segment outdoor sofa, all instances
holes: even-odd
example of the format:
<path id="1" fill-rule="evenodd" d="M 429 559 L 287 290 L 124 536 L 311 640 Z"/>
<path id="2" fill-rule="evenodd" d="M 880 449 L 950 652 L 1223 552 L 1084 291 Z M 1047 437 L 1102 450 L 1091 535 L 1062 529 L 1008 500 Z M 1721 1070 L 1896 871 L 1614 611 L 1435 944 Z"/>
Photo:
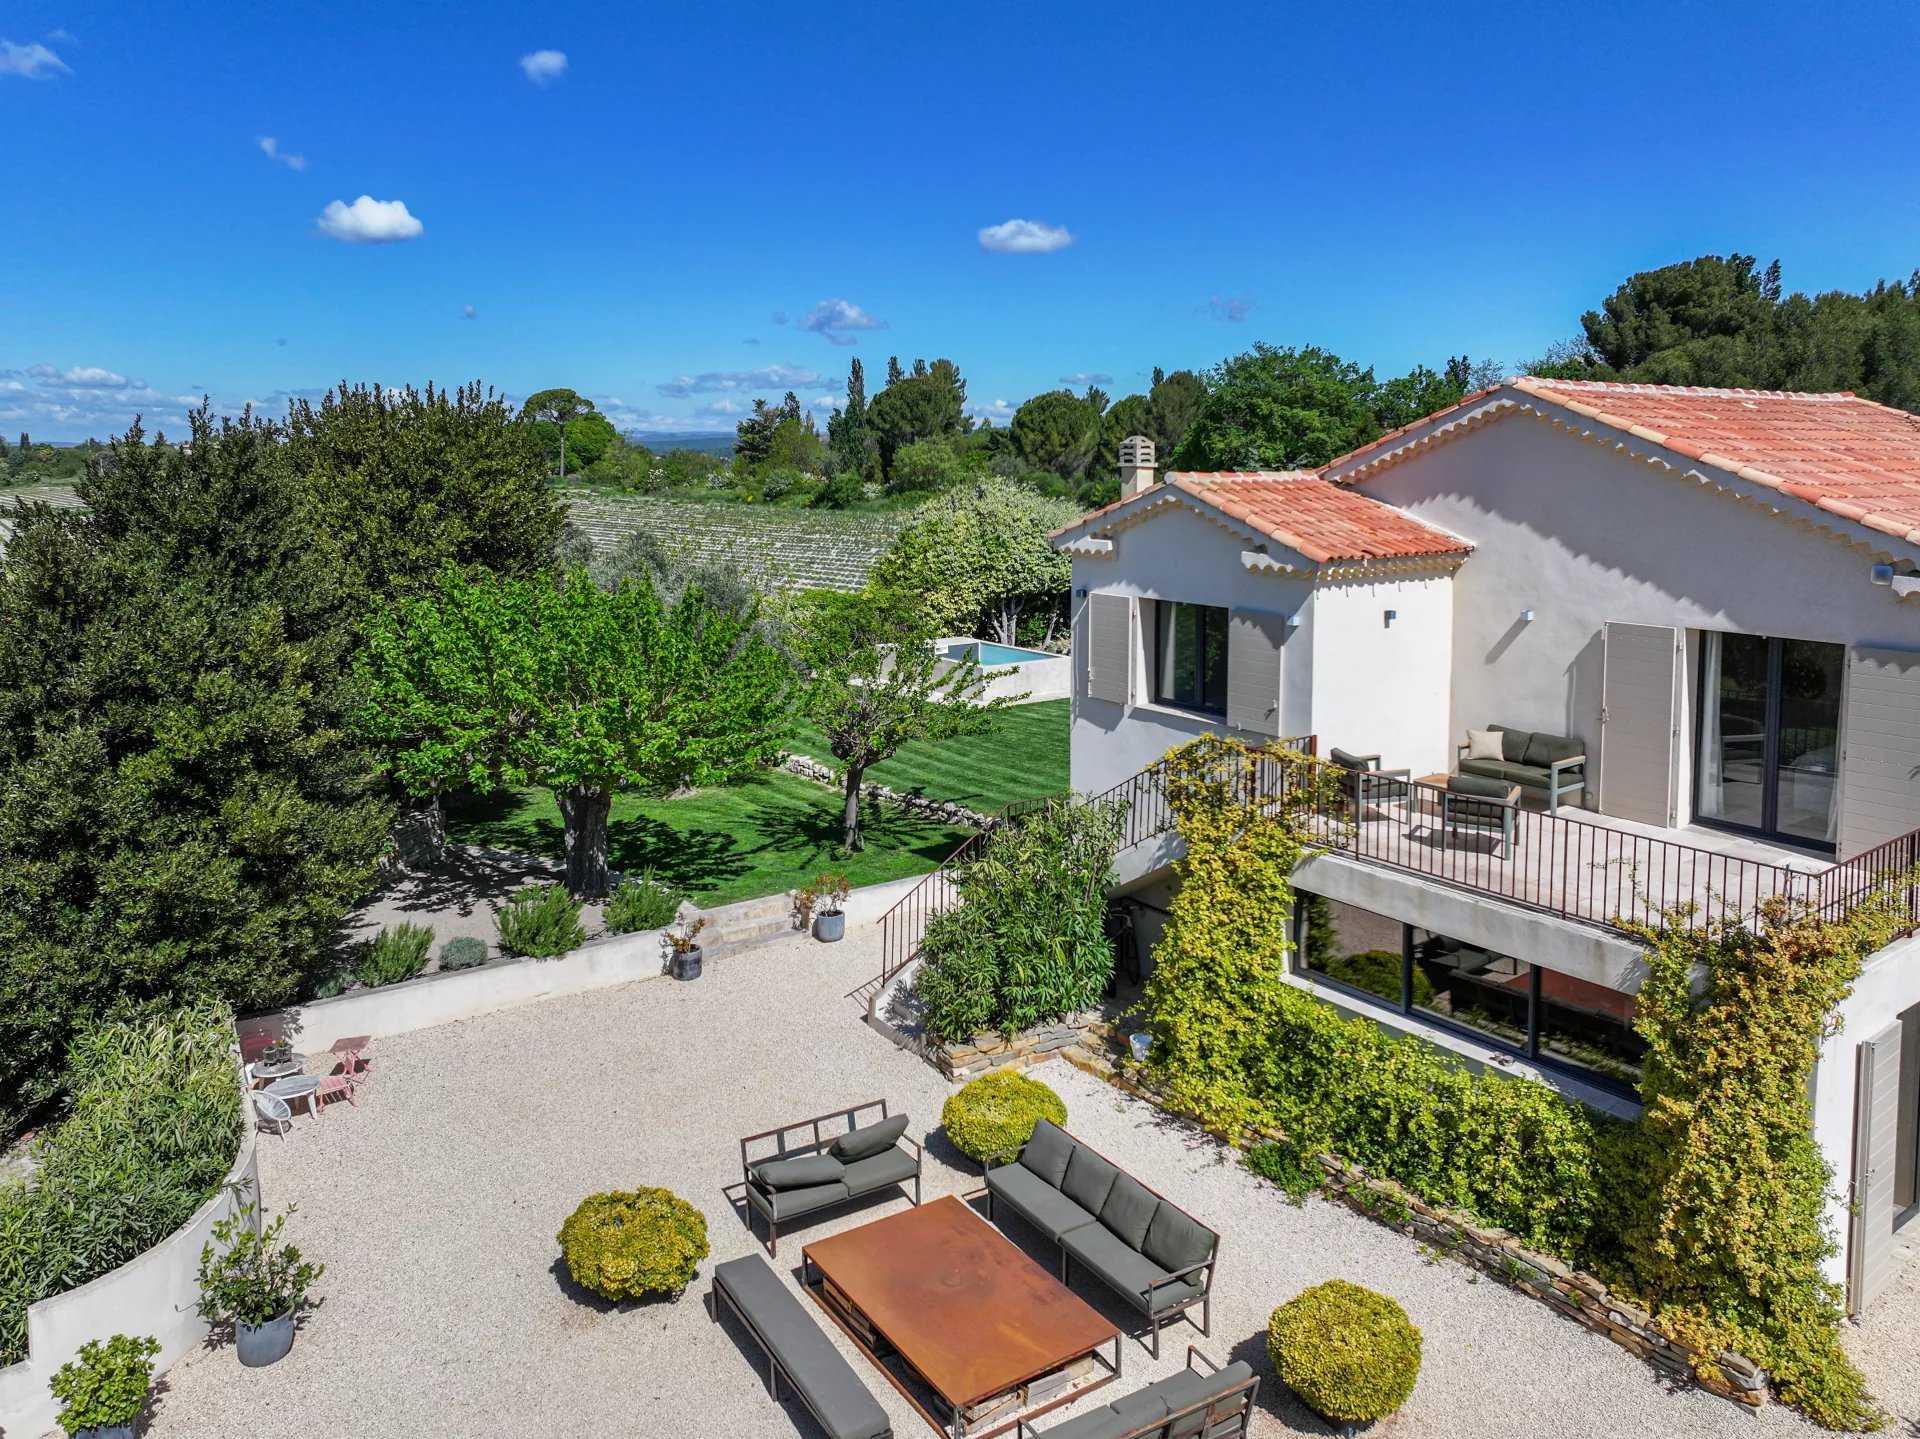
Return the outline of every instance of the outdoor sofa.
<path id="1" fill-rule="evenodd" d="M 1549 812 L 1556 812 L 1561 797 L 1571 794 L 1580 795 L 1584 803 L 1586 758 L 1583 741 L 1575 738 L 1522 730 L 1496 724 L 1486 727 L 1500 735 L 1501 757 L 1497 758 L 1469 758 L 1470 743 L 1458 746 L 1457 773 L 1495 779 L 1546 792 Z"/>
<path id="2" fill-rule="evenodd" d="M 1185 1369 L 1098 1409 L 1042 1431 L 1022 1419 L 1017 1426 L 1016 1439 L 1243 1439 L 1249 1432 L 1259 1381 L 1246 1361 L 1237 1361 L 1223 1368 L 1190 1345 Z"/>
<path id="3" fill-rule="evenodd" d="M 1077 1261 L 1149 1319 L 1151 1353 L 1158 1358 L 1160 1329 L 1167 1321 L 1201 1307 L 1200 1333 L 1210 1334 L 1210 1293 L 1220 1236 L 1051 1122 L 1041 1118 L 1025 1147 L 989 1159 L 986 1176 L 988 1216 L 1002 1202 L 1061 1247 L 1061 1281 L 1069 1279 L 1071 1264 Z"/>
<path id="4" fill-rule="evenodd" d="M 740 1140 L 745 1196 L 750 1218 L 756 1211 L 766 1223 L 768 1255 L 777 1257 L 777 1236 L 781 1226 L 892 1187 L 913 1183 L 912 1203 L 920 1203 L 923 1156 L 921 1145 L 904 1133 L 909 1119 L 904 1114 L 889 1116 L 886 1100 L 875 1100 L 752 1135 Z"/>
<path id="5" fill-rule="evenodd" d="M 719 1264 L 713 1272 L 711 1299 L 713 1320 L 719 1322 L 723 1304 L 734 1312 L 768 1358 L 770 1397 L 779 1401 L 779 1376 L 783 1374 L 830 1439 L 890 1439 L 891 1429 L 887 1415 L 831 1342 L 771 1268 L 757 1255 L 749 1255 Z"/>

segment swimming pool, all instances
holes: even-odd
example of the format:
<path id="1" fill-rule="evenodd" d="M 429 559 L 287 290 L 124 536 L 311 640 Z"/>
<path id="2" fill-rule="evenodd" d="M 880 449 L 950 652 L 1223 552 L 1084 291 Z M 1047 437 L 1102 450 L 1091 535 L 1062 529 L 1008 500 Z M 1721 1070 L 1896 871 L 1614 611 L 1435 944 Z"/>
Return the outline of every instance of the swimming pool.
<path id="1" fill-rule="evenodd" d="M 1058 659 L 1063 657 L 1046 652 L 980 640 L 965 640 L 956 642 L 947 642 L 942 651 L 943 657 L 952 660 L 968 658 L 985 667 L 996 667 L 1022 664 L 1040 660 Z"/>

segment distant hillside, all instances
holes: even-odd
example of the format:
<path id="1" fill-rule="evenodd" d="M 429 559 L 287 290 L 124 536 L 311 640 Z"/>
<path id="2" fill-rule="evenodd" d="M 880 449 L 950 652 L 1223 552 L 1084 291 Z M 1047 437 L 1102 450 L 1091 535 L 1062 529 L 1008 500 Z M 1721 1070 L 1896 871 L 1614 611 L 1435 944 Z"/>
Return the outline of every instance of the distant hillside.
<path id="1" fill-rule="evenodd" d="M 677 449 L 685 449 L 723 456 L 732 454 L 735 438 L 732 434 L 704 432 L 664 432 L 652 433 L 630 432 L 625 436 L 630 442 L 643 445 L 656 455 Z"/>
<path id="2" fill-rule="evenodd" d="M 651 533 L 673 550 L 698 558 L 716 561 L 758 578 L 766 587 L 782 590 L 827 589 L 851 591 L 861 588 L 874 564 L 911 516 L 909 512 L 839 512 L 575 493 L 567 496 L 573 522 L 587 534 L 597 553 L 607 553 L 627 535 L 639 530 Z"/>

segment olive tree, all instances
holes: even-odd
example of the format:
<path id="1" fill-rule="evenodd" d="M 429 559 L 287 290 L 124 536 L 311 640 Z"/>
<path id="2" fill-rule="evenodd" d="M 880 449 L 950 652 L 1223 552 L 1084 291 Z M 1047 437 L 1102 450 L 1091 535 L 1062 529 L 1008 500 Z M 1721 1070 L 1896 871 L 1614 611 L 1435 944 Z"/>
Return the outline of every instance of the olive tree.
<path id="1" fill-rule="evenodd" d="M 602 590 L 582 569 L 559 579 L 469 578 L 449 569 L 435 594 L 384 604 L 370 619 L 360 675 L 365 691 L 364 728 L 388 746 L 386 766 L 407 789 L 424 796 L 463 784 L 485 794 L 507 787 L 542 786 L 552 791 L 564 824 L 567 888 L 579 897 L 600 897 L 608 888 L 608 823 L 613 793 L 634 788 L 658 792 L 743 777 L 778 756 L 790 720 L 791 665 L 754 627 L 754 615 L 715 606 L 694 586 L 668 605 L 644 577 Z"/>

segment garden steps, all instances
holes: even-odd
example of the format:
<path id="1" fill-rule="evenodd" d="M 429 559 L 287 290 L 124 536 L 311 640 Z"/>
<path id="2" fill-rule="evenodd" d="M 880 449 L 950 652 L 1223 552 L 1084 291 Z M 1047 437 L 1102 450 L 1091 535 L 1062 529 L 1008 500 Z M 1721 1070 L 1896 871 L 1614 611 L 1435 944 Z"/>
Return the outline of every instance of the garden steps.
<path id="1" fill-rule="evenodd" d="M 764 946 L 794 933 L 791 898 L 783 893 L 717 907 L 703 912 L 709 924 L 701 936 L 702 953 L 709 958 L 719 958 Z"/>

